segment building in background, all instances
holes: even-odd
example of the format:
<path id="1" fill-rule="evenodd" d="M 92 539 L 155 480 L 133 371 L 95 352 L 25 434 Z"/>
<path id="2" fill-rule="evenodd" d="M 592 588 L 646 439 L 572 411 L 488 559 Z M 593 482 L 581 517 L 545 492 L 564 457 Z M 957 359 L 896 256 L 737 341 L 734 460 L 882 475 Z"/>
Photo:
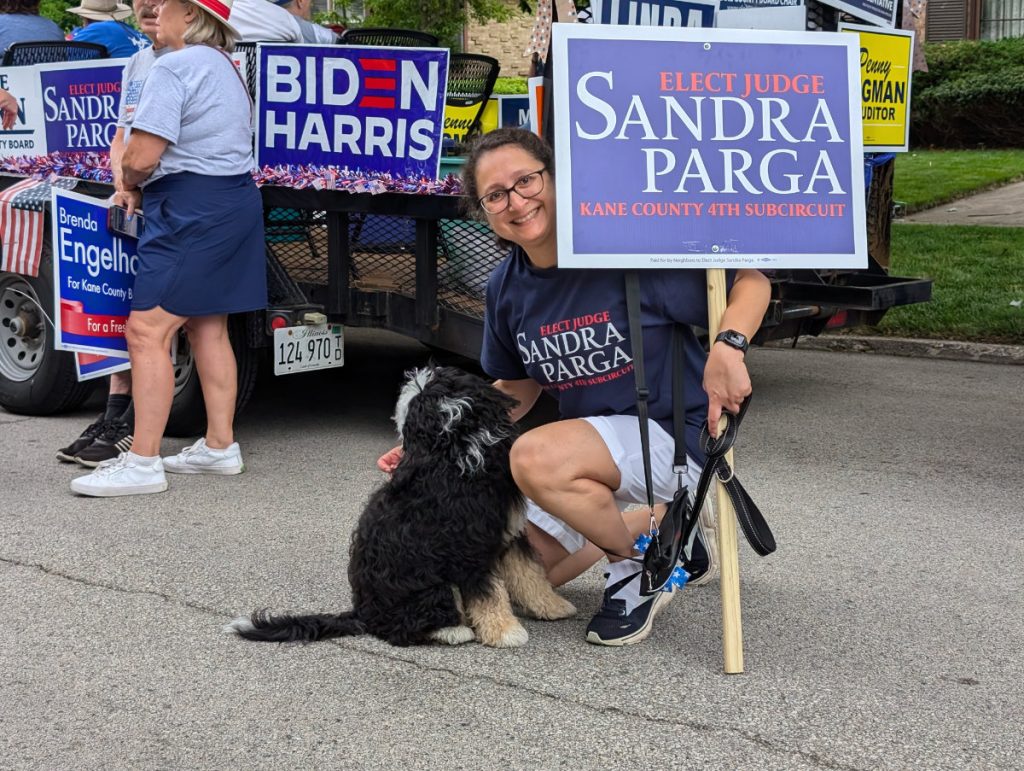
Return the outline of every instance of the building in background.
<path id="1" fill-rule="evenodd" d="M 932 42 L 948 40 L 969 39 L 996 40 L 1006 38 L 1024 36 L 1024 0 L 928 0 L 926 19 L 928 41 Z"/>

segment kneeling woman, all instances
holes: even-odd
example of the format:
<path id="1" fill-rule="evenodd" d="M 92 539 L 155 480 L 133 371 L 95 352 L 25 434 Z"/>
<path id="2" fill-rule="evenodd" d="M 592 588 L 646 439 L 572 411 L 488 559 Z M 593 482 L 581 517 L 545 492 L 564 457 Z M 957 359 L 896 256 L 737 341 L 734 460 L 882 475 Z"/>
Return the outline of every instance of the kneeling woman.
<path id="1" fill-rule="evenodd" d="M 127 331 L 136 413 L 136 430 L 131 450 L 71 483 L 72 490 L 83 495 L 108 496 L 162 492 L 168 485 L 163 472 L 237 474 L 243 470 L 241 453 L 232 433 L 236 394 L 236 363 L 227 334 L 227 315 L 266 307 L 266 288 L 261 197 L 252 179 L 251 106 L 247 90 L 227 54 L 238 35 L 229 24 L 230 0 L 167 0 L 161 5 L 157 22 L 157 41 L 172 50 L 155 62 L 142 93 L 121 163 L 125 190 L 114 198 L 131 212 L 145 204 L 146 224 L 139 245 L 139 266 Z M 173 398 L 173 373 L 168 351 L 174 336 L 182 326 L 186 329 L 200 378 L 208 419 L 207 435 L 175 456 L 161 460 L 158 452 Z"/>

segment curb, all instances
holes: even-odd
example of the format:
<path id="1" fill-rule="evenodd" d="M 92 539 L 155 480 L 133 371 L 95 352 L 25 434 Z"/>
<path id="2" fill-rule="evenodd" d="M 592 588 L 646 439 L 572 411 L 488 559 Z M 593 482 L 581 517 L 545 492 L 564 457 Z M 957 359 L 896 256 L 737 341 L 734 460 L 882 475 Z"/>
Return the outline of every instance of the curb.
<path id="1" fill-rule="evenodd" d="M 818 337 L 799 337 L 795 347 L 808 350 L 862 353 L 976 362 L 999 364 L 1024 365 L 1024 345 L 1009 345 L 969 342 L 902 338 L 894 337 L 843 335 L 826 334 Z M 775 340 L 767 342 L 764 347 L 771 348 L 793 348 L 793 338 L 785 340 Z"/>

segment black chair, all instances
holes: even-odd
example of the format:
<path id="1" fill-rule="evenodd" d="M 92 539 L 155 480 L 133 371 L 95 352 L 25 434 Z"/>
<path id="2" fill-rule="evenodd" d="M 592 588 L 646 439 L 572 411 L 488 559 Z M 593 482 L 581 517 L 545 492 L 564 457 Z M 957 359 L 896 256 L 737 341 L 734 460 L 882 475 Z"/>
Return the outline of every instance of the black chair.
<path id="1" fill-rule="evenodd" d="M 447 81 L 446 105 L 465 108 L 475 106 L 477 109 L 472 122 L 465 136 L 467 140 L 479 132 L 481 116 L 490 97 L 500 70 L 500 64 L 497 59 L 486 55 L 462 53 L 450 54 Z"/>
<path id="2" fill-rule="evenodd" d="M 47 63 L 83 61 L 109 58 L 108 51 L 104 45 L 79 41 L 36 41 L 12 43 L 5 52 L 0 66 L 24 66 Z"/>
<path id="3" fill-rule="evenodd" d="M 358 45 L 404 47 L 437 47 L 439 42 L 437 37 L 428 33 L 418 31 L 393 28 L 349 28 L 344 31 L 340 38 L 339 43 L 347 45 Z"/>
<path id="4" fill-rule="evenodd" d="M 246 85 L 251 98 L 255 101 L 256 97 L 256 93 L 258 62 L 256 58 L 257 52 L 257 42 L 245 41 L 247 42 L 236 42 L 234 46 L 235 52 L 246 54 L 247 59 L 246 78 Z"/>

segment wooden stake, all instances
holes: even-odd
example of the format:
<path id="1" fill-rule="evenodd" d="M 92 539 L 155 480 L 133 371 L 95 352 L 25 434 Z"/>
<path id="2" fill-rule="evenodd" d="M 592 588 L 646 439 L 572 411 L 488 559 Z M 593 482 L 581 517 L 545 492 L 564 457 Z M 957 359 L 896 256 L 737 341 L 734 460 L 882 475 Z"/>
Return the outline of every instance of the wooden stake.
<path id="1" fill-rule="evenodd" d="M 722 611 L 724 670 L 726 674 L 741 674 L 744 670 L 740 596 L 736 515 L 731 501 L 724 487 L 716 478 L 715 486 Z M 708 329 L 712 342 L 720 330 L 721 318 L 727 306 L 725 269 L 707 269 Z M 733 453 L 731 449 L 725 457 L 731 468 L 735 468 Z M 723 423 L 718 425 L 721 432 Z"/>

